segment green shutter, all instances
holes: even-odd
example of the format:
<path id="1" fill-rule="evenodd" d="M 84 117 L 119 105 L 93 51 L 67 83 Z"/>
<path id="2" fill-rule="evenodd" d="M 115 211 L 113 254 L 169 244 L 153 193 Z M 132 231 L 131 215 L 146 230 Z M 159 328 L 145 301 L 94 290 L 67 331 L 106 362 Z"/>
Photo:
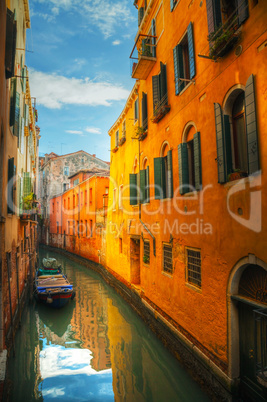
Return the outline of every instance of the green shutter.
<path id="1" fill-rule="evenodd" d="M 131 174 L 129 175 L 130 191 L 130 205 L 137 205 L 137 174 Z"/>
<path id="2" fill-rule="evenodd" d="M 167 104 L 168 103 L 167 94 L 167 80 L 166 69 L 166 65 L 161 62 L 160 63 L 161 72 L 160 75 L 160 98 L 161 100 L 165 97 L 163 104 Z"/>
<path id="3" fill-rule="evenodd" d="M 224 138 L 225 152 L 226 172 L 226 179 L 231 172 L 232 174 L 232 152 L 231 135 L 230 120 L 228 115 L 224 115 Z"/>
<path id="4" fill-rule="evenodd" d="M 17 91 L 16 93 L 15 104 L 15 119 L 13 133 L 15 136 L 19 137 L 20 123 L 20 95 Z"/>
<path id="5" fill-rule="evenodd" d="M 160 99 L 159 82 L 159 77 L 157 74 L 156 76 L 152 76 L 152 80 L 153 98 L 153 110 L 157 109 Z"/>
<path id="6" fill-rule="evenodd" d="M 167 186 L 167 196 L 168 198 L 172 198 L 173 196 L 173 175 L 172 158 L 172 150 L 169 150 L 167 154 L 167 171 L 168 169 L 167 176 L 168 183 Z"/>
<path id="7" fill-rule="evenodd" d="M 217 158 L 218 178 L 218 182 L 220 183 L 224 183 L 226 182 L 225 161 L 224 138 L 223 129 L 223 123 L 221 106 L 217 103 L 214 104 L 215 118 L 216 139 L 217 149 Z"/>
<path id="8" fill-rule="evenodd" d="M 246 124 L 247 138 L 248 160 L 248 171 L 249 175 L 259 171 L 260 167 L 259 160 L 258 139 L 257 130 L 256 105 L 255 100 L 254 79 L 253 74 L 252 74 L 247 81 L 245 91 L 245 106 Z"/>
<path id="9" fill-rule="evenodd" d="M 14 14 L 8 9 L 7 8 L 6 21 L 6 34 L 5 55 L 5 64 L 6 78 L 8 79 L 14 77 L 15 71 L 15 61 L 16 47 L 17 25 Z"/>
<path id="10" fill-rule="evenodd" d="M 175 94 L 177 95 L 181 92 L 184 87 L 185 83 L 182 81 L 180 81 L 180 78 L 184 78 L 183 59 L 182 46 L 178 44 L 173 50 L 174 65 L 175 81 Z"/>
<path id="11" fill-rule="evenodd" d="M 151 34 L 152 36 L 156 36 L 156 24 L 155 19 L 152 19 L 151 28 Z M 152 56 L 155 57 L 156 57 L 156 38 L 152 38 Z"/>
<path id="12" fill-rule="evenodd" d="M 14 157 L 8 159 L 8 183 L 7 188 L 8 192 L 7 201 L 7 212 L 8 214 L 12 214 L 14 213 L 13 209 L 14 195 L 14 184 L 13 180 L 14 174 Z"/>
<path id="13" fill-rule="evenodd" d="M 193 25 L 191 21 L 187 29 L 188 43 L 189 64 L 190 75 L 190 79 L 192 79 L 195 75 L 196 74 L 195 69 L 195 63 L 194 48 L 193 29 Z"/>
<path id="14" fill-rule="evenodd" d="M 248 0 L 237 0 L 237 5 L 238 11 L 237 9 L 238 19 L 239 25 L 240 25 L 245 22 L 249 15 L 248 4 Z"/>
<path id="15" fill-rule="evenodd" d="M 143 92 L 142 95 L 142 126 L 144 130 L 147 130 L 148 126 L 147 115 L 147 94 Z"/>
<path id="16" fill-rule="evenodd" d="M 150 192 L 149 177 L 149 166 L 147 166 L 146 171 L 146 201 L 147 203 L 150 202 Z"/>
<path id="17" fill-rule="evenodd" d="M 23 197 L 24 197 L 28 196 L 31 192 L 32 188 L 31 187 L 31 179 L 28 172 L 25 172 L 23 175 Z"/>
<path id="18" fill-rule="evenodd" d="M 26 66 L 25 68 L 21 68 L 21 80 L 22 92 L 25 93 L 26 91 Z"/>
<path id="19" fill-rule="evenodd" d="M 208 30 L 209 34 L 215 31 L 220 25 L 222 21 L 221 18 L 221 11 L 220 0 L 206 0 L 207 17 L 208 25 Z"/>
<path id="20" fill-rule="evenodd" d="M 195 184 L 195 189 L 198 191 L 200 191 L 202 187 L 202 175 L 201 156 L 201 150 L 200 133 L 198 132 L 196 133 L 195 133 L 193 138 L 194 154 L 194 164 Z"/>
<path id="21" fill-rule="evenodd" d="M 11 81 L 10 98 L 10 126 L 12 127 L 15 123 L 15 116 L 16 98 L 16 86 L 17 82 L 16 78 L 12 78 Z"/>
<path id="22" fill-rule="evenodd" d="M 155 199 L 160 199 L 164 198 L 164 191 L 163 187 L 164 183 L 163 180 L 165 180 L 165 177 L 163 177 L 163 169 L 165 172 L 164 165 L 164 158 L 160 157 L 156 157 L 158 158 L 154 158 L 154 191 Z"/>
<path id="23" fill-rule="evenodd" d="M 189 192 L 189 179 L 188 158 L 188 154 L 187 143 L 182 143 L 178 145 L 178 154 L 179 174 L 179 190 L 181 195 Z"/>
<path id="24" fill-rule="evenodd" d="M 146 199 L 146 170 L 140 170 L 140 203 L 144 203 Z"/>

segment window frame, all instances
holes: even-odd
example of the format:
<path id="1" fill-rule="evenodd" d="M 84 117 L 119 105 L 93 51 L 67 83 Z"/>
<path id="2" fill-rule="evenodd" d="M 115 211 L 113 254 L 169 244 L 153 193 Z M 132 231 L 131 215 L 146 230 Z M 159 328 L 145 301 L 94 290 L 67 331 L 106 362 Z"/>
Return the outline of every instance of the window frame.
<path id="1" fill-rule="evenodd" d="M 167 243 L 163 242 L 162 253 L 162 272 L 165 274 L 170 275 L 172 276 L 174 272 L 173 265 L 173 248 L 171 243 Z M 167 263 L 167 264 L 169 263 L 165 261 L 165 253 L 170 251 L 171 249 L 171 269 L 166 267 L 165 263 Z"/>
<path id="2" fill-rule="evenodd" d="M 197 288 L 198 289 L 202 289 L 202 264 L 201 249 L 191 247 L 187 247 L 185 248 L 186 258 L 186 280 L 188 284 Z M 191 271 L 197 275 L 199 275 L 200 279 L 197 279 L 192 277 L 194 276 L 189 276 L 189 257 L 197 259 L 201 260 L 200 261 L 199 270 L 200 272 L 197 271 L 190 268 L 190 272 Z M 190 257 L 188 252 L 190 252 L 199 253 L 199 257 L 192 255 Z M 190 263 L 192 266 L 193 264 Z M 192 280 L 189 279 L 193 278 Z"/>

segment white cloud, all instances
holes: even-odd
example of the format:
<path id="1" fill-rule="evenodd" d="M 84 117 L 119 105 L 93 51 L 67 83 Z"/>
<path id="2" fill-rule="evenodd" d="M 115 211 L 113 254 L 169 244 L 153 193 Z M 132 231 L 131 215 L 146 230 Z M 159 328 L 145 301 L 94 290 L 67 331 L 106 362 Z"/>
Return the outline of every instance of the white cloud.
<path id="1" fill-rule="evenodd" d="M 36 97 L 39 104 L 51 109 L 59 109 L 64 105 L 78 105 L 99 106 L 97 105 L 110 106 L 115 101 L 119 101 L 127 99 L 129 92 L 125 89 L 122 86 L 103 81 L 96 82 L 87 78 L 83 79 L 69 78 L 55 74 L 57 73 L 50 74 L 32 70 L 30 72 L 30 84 L 32 96 Z"/>
<path id="2" fill-rule="evenodd" d="M 113 34 L 118 26 L 128 27 L 130 23 L 135 20 L 131 10 L 132 4 L 125 0 L 101 0 L 103 1 L 95 0 L 36 0 L 40 3 L 46 2 L 46 5 L 50 6 L 53 16 L 57 15 L 55 10 L 65 9 L 65 11 L 76 12 L 80 14 L 85 18 L 88 30 L 93 26 L 95 26 L 101 31 L 105 38 L 107 38 Z"/>
<path id="3" fill-rule="evenodd" d="M 114 46 L 122 44 L 121 43 L 121 41 L 119 40 L 114 40 L 112 43 Z"/>
<path id="4" fill-rule="evenodd" d="M 83 137 L 85 136 L 82 131 L 78 130 L 66 130 L 66 133 L 76 135 L 83 136 Z"/>
<path id="5" fill-rule="evenodd" d="M 101 129 L 99 128 L 91 127 L 87 127 L 85 130 L 86 132 L 99 135 L 100 133 L 101 135 Z"/>

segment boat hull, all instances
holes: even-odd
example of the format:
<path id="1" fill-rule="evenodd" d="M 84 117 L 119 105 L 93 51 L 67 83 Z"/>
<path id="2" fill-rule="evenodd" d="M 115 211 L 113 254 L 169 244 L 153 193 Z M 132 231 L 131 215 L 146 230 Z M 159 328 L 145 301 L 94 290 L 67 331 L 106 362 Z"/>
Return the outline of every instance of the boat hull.
<path id="1" fill-rule="evenodd" d="M 51 295 L 50 293 L 46 292 L 36 292 L 36 297 L 38 301 L 49 306 L 50 307 L 58 309 L 64 307 L 73 297 L 73 292 L 72 290 L 68 292 L 63 292 L 63 291 L 55 293 Z"/>

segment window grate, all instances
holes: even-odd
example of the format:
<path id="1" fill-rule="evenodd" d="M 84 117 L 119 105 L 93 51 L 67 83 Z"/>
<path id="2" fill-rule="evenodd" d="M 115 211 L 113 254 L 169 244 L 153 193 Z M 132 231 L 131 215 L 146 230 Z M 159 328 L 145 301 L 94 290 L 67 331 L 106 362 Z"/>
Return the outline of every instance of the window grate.
<path id="1" fill-rule="evenodd" d="M 143 259 L 144 263 L 149 264 L 150 262 L 150 242 L 146 240 L 144 240 L 144 244 Z"/>
<path id="2" fill-rule="evenodd" d="M 196 286 L 201 287 L 201 255 L 200 251 L 193 250 L 191 249 L 187 249 L 187 278 L 188 282 L 193 284 Z"/>
<path id="3" fill-rule="evenodd" d="M 164 244 L 163 247 L 163 271 L 172 274 L 173 272 L 172 255 L 172 249 L 171 245 Z"/>

